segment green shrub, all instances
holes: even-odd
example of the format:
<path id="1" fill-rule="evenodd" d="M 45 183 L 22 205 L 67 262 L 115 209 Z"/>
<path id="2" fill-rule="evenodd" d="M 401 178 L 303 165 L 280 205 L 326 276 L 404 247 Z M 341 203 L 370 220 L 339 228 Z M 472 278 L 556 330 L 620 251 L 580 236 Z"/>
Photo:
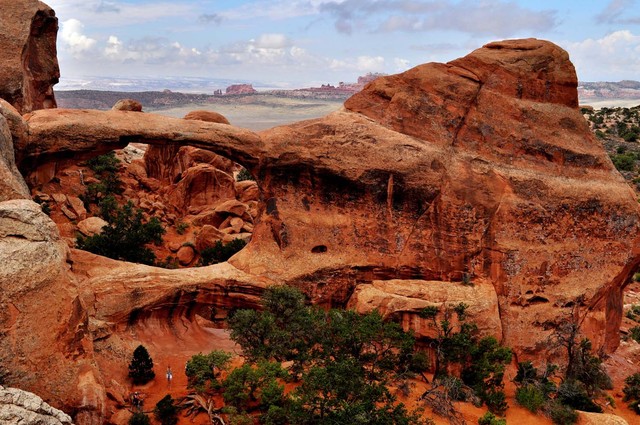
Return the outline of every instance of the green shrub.
<path id="1" fill-rule="evenodd" d="M 47 214 L 45 215 L 50 215 L 51 211 L 51 209 L 50 202 L 48 201 L 43 200 L 38 197 L 34 198 L 35 202 L 39 204 L 43 213 Z"/>
<path id="2" fill-rule="evenodd" d="M 411 372 L 416 373 L 422 373 L 427 372 L 430 368 L 431 364 L 430 359 L 426 352 L 422 351 L 416 351 L 411 357 L 409 368 Z"/>
<path id="3" fill-rule="evenodd" d="M 157 421 L 159 421 L 163 425 L 176 425 L 178 421 L 178 408 L 175 404 L 170 394 L 168 394 L 159 401 L 156 405 L 154 409 L 154 415 Z"/>
<path id="4" fill-rule="evenodd" d="M 572 407 L 564 405 L 555 401 L 551 401 L 553 402 L 548 403 L 545 411 L 554 424 L 559 425 L 570 425 L 576 423 L 578 419 L 578 414 Z"/>
<path id="5" fill-rule="evenodd" d="M 470 345 L 466 364 L 461 375 L 463 382 L 471 387 L 481 400 L 485 402 L 487 406 L 493 413 L 502 414 L 508 407 L 503 389 L 503 377 L 506 364 L 510 362 L 512 357 L 512 353 L 510 349 L 500 345 L 498 341 L 493 337 L 484 337 L 474 344 Z"/>
<path id="6" fill-rule="evenodd" d="M 602 408 L 596 404 L 589 395 L 583 383 L 577 380 L 570 379 L 563 382 L 558 388 L 557 401 L 564 405 L 569 406 L 576 410 L 591 412 L 602 413 Z"/>
<path id="7" fill-rule="evenodd" d="M 638 414 L 640 414 L 640 373 L 636 373 L 629 376 L 625 379 L 625 385 L 623 389 L 624 396 L 623 401 L 628 402 L 629 404 L 629 408 L 634 411 Z"/>
<path id="8" fill-rule="evenodd" d="M 611 157 L 613 163 L 616 168 L 620 171 L 634 171 L 635 167 L 636 156 L 632 153 L 626 153 L 622 154 L 617 154 Z"/>
<path id="9" fill-rule="evenodd" d="M 157 244 L 162 242 L 162 235 L 166 232 L 157 218 L 153 217 L 147 223 L 143 222 L 142 210 L 134 211 L 132 202 L 128 202 L 121 208 L 117 208 L 113 222 L 104 227 L 101 234 L 85 237 L 81 236 L 77 237 L 76 247 L 100 255 L 115 259 L 151 265 L 155 263 L 155 254 L 145 245 L 153 242 Z"/>
<path id="10" fill-rule="evenodd" d="M 89 160 L 85 163 L 95 174 L 100 181 L 97 183 L 92 183 L 88 185 L 84 194 L 80 196 L 88 210 L 91 204 L 95 204 L 99 206 L 102 200 L 115 194 L 120 194 L 123 192 L 122 183 L 118 175 L 120 160 L 116 158 L 114 151 L 95 157 Z M 108 221 L 110 220 L 103 215 L 103 218 Z M 101 213 L 104 211 L 101 206 Z"/>
<path id="11" fill-rule="evenodd" d="M 462 285 L 467 286 L 474 286 L 474 284 L 471 277 L 471 274 L 467 273 L 464 273 L 462 277 L 462 282 L 461 280 Z"/>
<path id="12" fill-rule="evenodd" d="M 530 384 L 517 388 L 515 396 L 517 403 L 534 413 L 538 411 L 544 406 L 548 399 L 545 395 L 543 391 L 539 389 L 535 384 Z"/>
<path id="13" fill-rule="evenodd" d="M 440 378 L 440 381 L 447 394 L 452 400 L 459 401 L 466 401 L 466 395 L 464 389 L 464 384 L 461 379 L 451 375 Z"/>
<path id="14" fill-rule="evenodd" d="M 87 166 L 97 174 L 108 173 L 114 173 L 118 172 L 121 161 L 117 158 L 114 150 L 107 153 L 90 159 L 85 162 L 86 167 Z"/>
<path id="15" fill-rule="evenodd" d="M 246 246 L 246 242 L 244 240 L 236 238 L 225 245 L 219 240 L 211 247 L 203 249 L 200 254 L 201 256 L 199 264 L 205 266 L 226 261 Z"/>
<path id="16" fill-rule="evenodd" d="M 236 177 L 236 179 L 238 182 L 250 180 L 255 181 L 254 177 L 252 176 L 246 168 L 242 168 L 238 173 Z"/>
<path id="17" fill-rule="evenodd" d="M 153 370 L 153 361 L 147 350 L 144 346 L 140 345 L 134 350 L 132 359 L 129 365 L 129 376 L 135 385 L 143 385 L 155 378 L 155 373 Z"/>
<path id="18" fill-rule="evenodd" d="M 640 322 L 640 304 L 635 304 L 630 307 L 630 309 L 625 312 L 625 316 L 630 319 L 637 322 Z M 640 273 L 635 273 L 633 278 L 635 282 L 639 280 L 637 279 L 640 278 Z M 639 182 L 640 184 L 640 178 L 639 180 L 638 184 Z"/>
<path id="19" fill-rule="evenodd" d="M 232 338 L 241 348 L 247 364 L 230 375 L 226 386 L 225 399 L 241 407 L 256 406 L 263 414 L 262 421 L 273 425 L 286 423 L 299 424 L 378 424 L 403 425 L 423 423 L 417 415 L 408 411 L 389 390 L 389 386 L 399 373 L 406 371 L 414 348 L 415 338 L 404 332 L 398 323 L 385 322 L 377 311 L 362 315 L 350 310 L 325 310 L 305 304 L 305 297 L 298 289 L 284 286 L 274 286 L 266 290 L 262 300 L 263 310 L 239 310 L 229 317 L 228 324 Z M 270 361 L 274 361 L 276 365 L 283 361 L 293 361 L 288 373 L 290 378 L 301 382 L 290 394 L 284 394 L 281 383 L 274 379 L 260 378 L 259 370 Z"/>
<path id="20" fill-rule="evenodd" d="M 637 342 L 639 342 L 640 344 L 640 326 L 635 326 L 631 328 L 630 327 L 628 336 Z"/>
<path id="21" fill-rule="evenodd" d="M 273 362 L 261 362 L 257 367 L 247 364 L 237 368 L 232 371 L 222 385 L 225 389 L 223 395 L 225 402 L 239 409 L 246 409 L 249 403 L 259 399 L 265 411 L 272 405 L 282 405 L 284 396 L 284 386 L 277 382 L 276 378 L 284 378 L 288 376 L 279 363 Z"/>
<path id="22" fill-rule="evenodd" d="M 191 357 L 186 366 L 186 373 L 188 380 L 188 387 L 193 388 L 199 392 L 203 392 L 208 389 L 218 389 L 221 384 L 218 379 L 222 370 L 226 369 L 231 358 L 231 354 L 220 350 L 215 350 L 205 355 L 200 353 Z"/>
<path id="23" fill-rule="evenodd" d="M 179 235 L 183 235 L 188 228 L 189 228 L 189 224 L 184 222 L 180 222 L 175 225 L 176 231 Z"/>
<path id="24" fill-rule="evenodd" d="M 141 412 L 137 412 L 133 414 L 129 420 L 128 425 L 151 425 L 151 423 L 149 417 L 145 414 Z"/>
<path id="25" fill-rule="evenodd" d="M 486 412 L 485 415 L 478 419 L 478 424 L 481 425 L 506 425 L 506 420 L 504 419 L 497 418 L 494 414 L 490 412 Z"/>
<path id="26" fill-rule="evenodd" d="M 161 261 L 159 259 L 154 265 L 157 267 L 168 269 L 175 269 L 179 268 L 179 260 L 175 257 L 168 255 L 165 259 Z"/>

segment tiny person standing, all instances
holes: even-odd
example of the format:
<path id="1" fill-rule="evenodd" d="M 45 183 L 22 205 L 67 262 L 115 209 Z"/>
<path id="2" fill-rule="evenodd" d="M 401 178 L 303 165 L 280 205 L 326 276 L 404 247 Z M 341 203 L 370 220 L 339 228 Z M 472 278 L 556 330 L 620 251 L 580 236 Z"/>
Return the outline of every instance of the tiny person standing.
<path id="1" fill-rule="evenodd" d="M 166 377 L 168 382 L 169 388 L 171 385 L 172 377 L 173 377 L 172 373 L 171 368 L 169 365 L 167 368 Z"/>

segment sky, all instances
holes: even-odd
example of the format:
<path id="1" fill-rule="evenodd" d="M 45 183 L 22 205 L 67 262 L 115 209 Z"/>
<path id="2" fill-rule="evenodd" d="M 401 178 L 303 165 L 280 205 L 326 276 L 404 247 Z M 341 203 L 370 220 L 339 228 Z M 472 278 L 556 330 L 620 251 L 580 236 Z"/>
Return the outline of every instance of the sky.
<path id="1" fill-rule="evenodd" d="M 640 0 L 252 0 L 43 0 L 54 9 L 59 20 L 58 51 L 62 80 L 89 76 L 145 78 L 194 77 L 236 80 L 286 88 L 317 86 L 324 83 L 352 82 L 368 72 L 397 73 L 426 62 L 444 62 L 460 57 L 489 42 L 503 39 L 535 37 L 552 41 L 568 51 L 581 81 L 617 81 L 625 79 L 640 80 Z"/>

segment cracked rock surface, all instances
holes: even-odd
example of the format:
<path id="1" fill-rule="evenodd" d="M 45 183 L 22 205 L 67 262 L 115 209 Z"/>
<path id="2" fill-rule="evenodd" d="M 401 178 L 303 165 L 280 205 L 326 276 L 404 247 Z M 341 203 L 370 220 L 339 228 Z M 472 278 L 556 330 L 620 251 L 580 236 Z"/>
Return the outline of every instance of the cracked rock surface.
<path id="1" fill-rule="evenodd" d="M 0 386 L 0 424 L 5 425 L 73 425 L 71 417 L 45 403 L 41 398 L 34 394 L 17 389 Z"/>

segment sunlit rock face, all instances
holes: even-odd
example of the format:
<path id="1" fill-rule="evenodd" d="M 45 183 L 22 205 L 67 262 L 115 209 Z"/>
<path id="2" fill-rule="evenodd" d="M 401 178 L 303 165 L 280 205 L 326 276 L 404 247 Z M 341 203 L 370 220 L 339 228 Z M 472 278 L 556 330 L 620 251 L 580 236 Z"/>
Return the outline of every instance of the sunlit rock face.
<path id="1" fill-rule="evenodd" d="M 60 75 L 56 53 L 56 39 L 58 28 L 58 21 L 53 10 L 45 4 L 37 0 L 1 0 L 0 5 L 0 67 L 0 97 L 6 100 L 22 113 L 40 109 L 57 107 L 52 86 L 58 82 Z"/>

